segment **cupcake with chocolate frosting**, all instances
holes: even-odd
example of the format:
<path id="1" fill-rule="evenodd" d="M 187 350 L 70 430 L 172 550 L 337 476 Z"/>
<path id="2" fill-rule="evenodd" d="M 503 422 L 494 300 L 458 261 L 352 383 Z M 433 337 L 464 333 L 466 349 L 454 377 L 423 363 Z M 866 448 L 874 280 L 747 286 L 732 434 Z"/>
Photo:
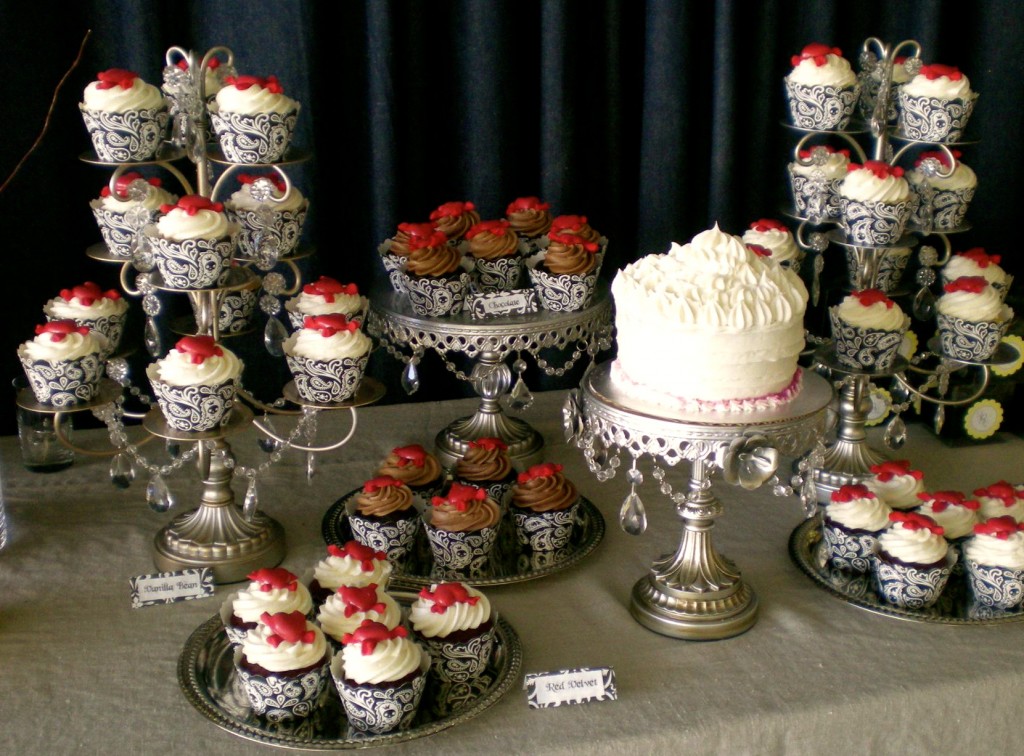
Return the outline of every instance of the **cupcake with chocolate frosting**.
<path id="1" fill-rule="evenodd" d="M 384 552 L 392 563 L 398 563 L 412 546 L 421 517 L 414 505 L 414 497 L 410 489 L 398 479 L 386 476 L 380 476 L 365 482 L 361 490 L 350 499 L 347 505 L 349 521 L 355 539 L 364 545 L 380 552 Z"/>
<path id="2" fill-rule="evenodd" d="M 489 497 L 500 504 L 504 502 L 505 496 L 517 477 L 509 456 L 507 444 L 499 438 L 485 437 L 469 442 L 465 454 L 456 462 L 455 477 L 458 481 L 486 489 Z"/>
<path id="3" fill-rule="evenodd" d="M 519 474 L 511 490 L 511 511 L 519 542 L 535 551 L 553 551 L 566 547 L 571 540 L 580 497 L 574 485 L 564 477 L 562 464 L 544 463 L 530 467 L 526 472 Z"/>
<path id="4" fill-rule="evenodd" d="M 441 466 L 436 457 L 425 450 L 423 446 L 418 444 L 411 444 L 393 448 L 376 470 L 376 475 L 390 477 L 399 480 L 409 488 L 422 506 L 427 506 L 433 496 L 439 493 L 444 484 Z"/>
<path id="5" fill-rule="evenodd" d="M 528 240 L 536 240 L 548 233 L 552 222 L 549 203 L 541 201 L 538 197 L 531 196 L 517 198 L 510 203 L 506 209 L 506 217 L 512 229 L 522 238 Z"/>
<path id="6" fill-rule="evenodd" d="M 417 236 L 411 237 L 408 243 L 410 252 L 405 262 L 403 278 L 412 308 L 417 315 L 438 317 L 461 312 L 465 297 L 469 290 L 471 280 L 469 274 L 461 268 L 462 256 L 456 247 L 448 244 L 444 232 L 435 231 L 427 238 Z"/>
<path id="7" fill-rule="evenodd" d="M 432 500 L 425 527 L 436 567 L 441 574 L 456 572 L 472 574 L 482 572 L 485 567 L 497 537 L 501 514 L 498 504 L 488 496 L 485 489 L 453 482 L 444 496 L 435 496 Z"/>
<path id="8" fill-rule="evenodd" d="M 445 234 L 448 240 L 455 242 L 461 240 L 472 226 L 480 222 L 480 216 L 475 207 L 474 203 L 467 201 L 450 201 L 442 204 L 430 213 L 429 218 L 435 228 Z"/>
<path id="9" fill-rule="evenodd" d="M 588 224 L 585 216 L 561 216 L 553 220 L 547 239 L 547 249 L 525 261 L 533 287 L 537 290 L 542 307 L 552 311 L 575 311 L 585 308 L 591 301 L 607 242 Z"/>
<path id="10" fill-rule="evenodd" d="M 472 226 L 466 233 L 469 254 L 474 264 L 475 283 L 479 290 L 486 292 L 514 290 L 518 285 L 522 270 L 522 251 L 518 235 L 512 229 L 508 220 L 501 219 L 496 220 L 483 221 Z"/>

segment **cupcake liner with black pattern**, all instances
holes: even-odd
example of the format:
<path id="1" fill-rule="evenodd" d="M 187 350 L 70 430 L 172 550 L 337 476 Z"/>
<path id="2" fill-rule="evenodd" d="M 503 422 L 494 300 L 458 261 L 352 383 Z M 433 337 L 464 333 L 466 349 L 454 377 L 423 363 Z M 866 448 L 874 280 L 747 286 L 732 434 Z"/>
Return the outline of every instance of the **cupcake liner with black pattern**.
<path id="1" fill-rule="evenodd" d="M 849 529 L 823 517 L 821 549 L 824 561 L 828 565 L 847 572 L 862 573 L 869 573 L 876 558 L 875 554 L 878 532 Z"/>
<path id="2" fill-rule="evenodd" d="M 91 200 L 90 206 L 105 245 L 111 255 L 128 260 L 132 259 L 133 253 L 138 240 L 138 228 L 146 223 L 138 224 L 132 217 L 132 213 L 139 214 L 145 213 L 149 223 L 156 217 L 156 213 L 140 207 L 131 208 L 131 212 L 124 212 L 112 210 L 103 207 L 102 200 Z"/>
<path id="3" fill-rule="evenodd" d="M 552 274 L 541 268 L 546 255 L 545 251 L 526 260 L 527 271 L 533 286 L 537 292 L 542 308 L 549 311 L 570 312 L 581 310 L 589 305 L 594 292 L 604 255 L 604 245 L 596 254 L 597 259 L 593 270 L 584 275 L 570 274 Z"/>
<path id="4" fill-rule="evenodd" d="M 100 160 L 115 163 L 148 161 L 154 156 L 164 140 L 170 118 L 166 105 L 160 108 L 112 112 L 88 109 L 81 103 L 80 109 L 96 153 Z"/>
<path id="5" fill-rule="evenodd" d="M 975 603 L 980 606 L 1002 611 L 1018 610 L 1024 602 L 1024 569 L 1014 569 L 998 566 L 981 564 L 969 559 L 965 559 L 965 569 L 968 585 Z"/>
<path id="6" fill-rule="evenodd" d="M 849 241 L 870 246 L 886 246 L 895 245 L 903 235 L 911 210 L 910 199 L 898 203 L 880 202 L 867 202 L 841 197 L 840 201 L 842 226 Z"/>
<path id="7" fill-rule="evenodd" d="M 918 141 L 933 142 L 959 142 L 962 138 L 963 132 L 974 109 L 978 94 L 973 92 L 968 99 L 959 98 L 946 99 L 908 95 L 902 87 L 897 90 L 896 98 L 898 111 L 898 129 L 900 136 Z"/>
<path id="8" fill-rule="evenodd" d="M 1010 324 L 1009 320 L 1002 322 L 982 321 L 976 322 L 957 317 L 951 317 L 939 312 L 936 316 L 942 353 L 947 357 L 970 362 L 982 362 L 991 357 L 998 347 Z"/>
<path id="9" fill-rule="evenodd" d="M 389 562 L 395 565 L 403 560 L 408 552 L 412 549 L 422 518 L 420 512 L 413 507 L 401 517 L 389 518 L 366 517 L 358 514 L 356 497 L 352 496 L 346 503 L 346 511 L 354 539 L 363 545 L 386 554 Z"/>
<path id="10" fill-rule="evenodd" d="M 300 108 L 282 114 L 270 112 L 252 115 L 224 112 L 214 105 L 208 109 L 211 122 L 224 156 L 229 162 L 249 165 L 274 163 L 283 157 L 292 140 Z"/>
<path id="11" fill-rule="evenodd" d="M 486 527 L 478 531 L 456 532 L 442 530 L 425 523 L 424 527 L 430 546 L 435 566 L 442 574 L 480 571 L 487 565 L 498 536 L 498 527 Z"/>
<path id="12" fill-rule="evenodd" d="M 287 256 L 297 248 L 307 215 L 309 205 L 308 200 L 295 210 L 276 210 L 269 201 L 267 207 L 256 210 L 227 206 L 225 211 L 230 220 L 239 224 L 238 249 L 241 254 L 254 260 L 259 260 L 266 245 L 275 248 L 275 256 L 279 258 Z"/>
<path id="13" fill-rule="evenodd" d="M 164 286 L 171 289 L 196 289 L 213 288 L 223 283 L 230 271 L 230 263 L 234 253 L 237 226 L 233 224 L 230 236 L 213 239 L 188 239 L 180 241 L 169 240 L 159 236 L 153 226 L 147 227 L 145 232 L 152 243 L 155 263 L 162 277 Z"/>
<path id="14" fill-rule="evenodd" d="M 319 404 L 330 404 L 345 401 L 355 394 L 362 379 L 369 357 L 368 353 L 358 358 L 344 358 L 328 360 L 321 360 L 286 354 L 286 361 L 289 369 L 293 376 L 299 396 L 306 401 Z"/>
<path id="15" fill-rule="evenodd" d="M 357 732 L 382 734 L 409 729 L 412 725 L 425 689 L 430 661 L 428 654 L 421 649 L 422 656 L 420 671 L 412 680 L 396 685 L 388 683 L 372 684 L 355 684 L 344 677 L 344 657 L 340 654 L 336 655 L 330 666 L 330 671 L 351 728 Z"/>
<path id="16" fill-rule="evenodd" d="M 256 287 L 227 292 L 224 296 L 219 310 L 218 326 L 220 334 L 235 334 L 243 332 L 252 326 L 258 299 Z"/>
<path id="17" fill-rule="evenodd" d="M 99 384 L 103 375 L 104 365 L 99 353 L 92 353 L 76 359 L 54 362 L 47 360 L 33 360 L 28 356 L 25 346 L 21 345 L 18 350 L 18 355 L 33 393 L 39 403 L 57 408 L 70 407 L 93 400 L 99 396 Z M 103 335 L 95 335 L 98 341 L 105 342 Z"/>
<path id="18" fill-rule="evenodd" d="M 896 357 L 910 320 L 905 318 L 904 327 L 898 331 L 887 331 L 854 326 L 842 320 L 838 315 L 838 306 L 833 306 L 829 310 L 835 353 L 838 360 L 841 364 L 857 369 L 886 371 L 891 367 Z"/>
<path id="19" fill-rule="evenodd" d="M 473 273 L 474 285 L 479 292 L 495 292 L 508 291 L 518 288 L 523 269 L 523 260 L 518 254 L 514 255 L 491 260 L 485 259 L 475 259 Z"/>
<path id="20" fill-rule="evenodd" d="M 797 213 L 800 217 L 815 221 L 830 219 L 839 219 L 841 215 L 839 189 L 842 179 L 817 178 L 796 173 L 791 164 L 787 169 L 789 174 L 791 188 Z"/>
<path id="21" fill-rule="evenodd" d="M 806 85 L 794 83 L 786 78 L 785 82 L 788 104 L 793 125 L 799 128 L 813 130 L 841 130 L 847 126 L 857 101 L 859 90 L 859 83 L 845 88 L 826 85 Z"/>
<path id="22" fill-rule="evenodd" d="M 392 239 L 387 239 L 378 246 L 378 253 L 380 256 L 382 264 L 387 274 L 393 290 L 404 295 L 407 291 L 404 272 L 406 260 L 403 256 L 392 253 L 391 250 Z"/>
<path id="23" fill-rule="evenodd" d="M 175 386 L 160 380 L 157 363 L 151 363 L 146 372 L 167 424 L 176 430 L 186 432 L 199 432 L 211 430 L 221 426 L 228 420 L 230 411 L 234 405 L 236 393 L 236 384 L 234 379 L 211 385 Z"/>
<path id="24" fill-rule="evenodd" d="M 467 272 L 461 270 L 446 277 L 416 277 L 403 272 L 402 276 L 412 309 L 419 316 L 439 317 L 461 313 L 466 295 L 470 292 L 471 278 Z"/>
<path id="25" fill-rule="evenodd" d="M 494 649 L 496 632 L 493 624 L 485 630 L 468 639 L 458 641 L 437 637 L 429 638 L 416 633 L 416 638 L 428 650 L 431 661 L 431 672 L 436 679 L 445 682 L 465 682 L 479 677 L 487 667 Z"/>
<path id="26" fill-rule="evenodd" d="M 911 253 L 901 254 L 894 254 L 891 250 L 879 256 L 874 287 L 889 295 L 896 291 L 899 286 L 911 257 Z M 859 262 L 857 252 L 854 248 L 846 247 L 844 251 L 847 267 L 849 286 L 854 289 L 858 288 L 857 282 L 862 270 L 862 266 Z"/>
<path id="27" fill-rule="evenodd" d="M 968 187 L 952 190 L 933 189 L 929 192 L 931 200 L 912 183 L 912 210 L 910 222 L 922 228 L 943 231 L 955 230 L 962 226 L 969 206 L 977 187 Z"/>
<path id="28" fill-rule="evenodd" d="M 242 660 L 242 648 L 236 648 L 234 652 L 234 665 L 239 681 L 249 700 L 253 712 L 272 722 L 309 717 L 319 706 L 328 687 L 329 669 L 329 660 L 311 670 L 296 676 L 285 674 L 260 675 L 246 668 Z"/>
<path id="29" fill-rule="evenodd" d="M 937 566 L 921 566 L 877 556 L 874 566 L 875 585 L 879 596 L 888 603 L 906 609 L 926 609 L 934 605 L 939 599 L 948 581 L 953 566 L 957 560 L 957 553 L 955 549 L 950 548 L 943 563 Z"/>
<path id="30" fill-rule="evenodd" d="M 579 504 L 578 500 L 565 509 L 545 512 L 537 512 L 512 506 L 511 511 L 517 539 L 521 545 L 527 546 L 535 552 L 548 552 L 560 550 L 568 546 L 572 539 Z"/>

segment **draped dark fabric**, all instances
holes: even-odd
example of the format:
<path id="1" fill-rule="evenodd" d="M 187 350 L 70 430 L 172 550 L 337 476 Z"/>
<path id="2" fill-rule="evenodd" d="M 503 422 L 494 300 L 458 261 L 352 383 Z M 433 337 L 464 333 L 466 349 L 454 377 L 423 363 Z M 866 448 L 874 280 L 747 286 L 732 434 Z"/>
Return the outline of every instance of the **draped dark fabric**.
<path id="1" fill-rule="evenodd" d="M 645 253 L 660 251 L 716 223 L 736 234 L 758 217 L 777 217 L 788 201 L 784 169 L 796 138 L 781 125 L 786 116 L 782 83 L 791 56 L 812 40 L 838 45 L 855 65 L 861 41 L 872 35 L 893 43 L 911 37 L 923 44 L 925 61 L 957 64 L 981 95 L 968 132 L 978 142 L 964 148 L 964 159 L 979 175 L 979 189 L 968 217 L 974 229 L 956 239 L 954 249 L 981 246 L 1004 253 L 1004 266 L 1022 275 L 1015 220 L 1022 194 L 1021 116 L 1024 111 L 1024 5 L 1011 0 L 971 3 L 807 0 L 648 2 L 558 0 L 302 2 L 298 0 L 150 3 L 97 0 L 68 4 L 45 15 L 33 4 L 1 0 L 0 31 L 4 51 L 3 100 L 8 106 L 0 146 L 0 175 L 6 176 L 39 133 L 55 85 L 74 57 L 86 28 L 93 31 L 83 59 L 58 98 L 50 131 L 14 181 L 0 196 L 6 254 L 7 325 L 3 339 L 4 376 L 19 375 L 14 349 L 30 336 L 43 303 L 62 288 L 88 279 L 115 286 L 116 270 L 87 259 L 82 250 L 99 239 L 87 204 L 105 183 L 106 174 L 75 159 L 89 147 L 77 106 L 84 86 L 106 67 L 130 68 L 159 84 L 164 52 L 171 44 L 203 51 L 216 44 L 233 48 L 240 73 L 276 74 L 303 107 L 296 142 L 316 155 L 293 176 L 312 202 L 307 238 L 318 249 L 317 270 L 367 287 L 386 283 L 374 250 L 400 221 L 423 221 L 433 207 L 452 199 L 474 200 L 485 217 L 499 217 L 513 197 L 538 193 L 559 212 L 585 214 L 611 241 L 604 275 Z M 462 390 L 437 362 L 435 379 L 425 381 L 423 396 L 434 397 Z M 4 430 L 10 432 L 10 401 L 0 401 Z"/>

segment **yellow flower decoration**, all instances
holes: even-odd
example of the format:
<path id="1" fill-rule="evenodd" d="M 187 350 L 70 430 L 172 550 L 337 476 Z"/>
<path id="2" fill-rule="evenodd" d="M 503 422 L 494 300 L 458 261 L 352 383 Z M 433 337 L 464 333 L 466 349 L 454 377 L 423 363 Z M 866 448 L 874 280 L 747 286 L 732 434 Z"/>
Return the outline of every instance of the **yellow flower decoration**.
<path id="1" fill-rule="evenodd" d="M 909 330 L 905 333 L 897 353 L 908 360 L 912 358 L 917 351 L 919 344 L 917 335 L 913 331 Z"/>
<path id="2" fill-rule="evenodd" d="M 969 406 L 964 418 L 964 429 L 970 437 L 977 440 L 982 440 L 993 436 L 1001 425 L 1003 420 L 1003 408 L 998 401 L 991 399 L 983 399 Z"/>
<path id="3" fill-rule="evenodd" d="M 873 386 L 870 392 L 869 397 L 871 403 L 871 407 L 868 413 L 865 425 L 869 427 L 878 425 L 887 417 L 892 405 L 892 398 L 891 394 L 888 390 Z"/>
<path id="4" fill-rule="evenodd" d="M 1015 334 L 1013 334 L 1003 337 L 1002 342 L 1011 346 L 1016 349 L 1018 355 L 1016 360 L 1010 363 L 1006 363 L 1001 365 L 993 365 L 990 372 L 999 377 L 1006 377 L 1018 371 L 1024 363 L 1024 338 Z"/>

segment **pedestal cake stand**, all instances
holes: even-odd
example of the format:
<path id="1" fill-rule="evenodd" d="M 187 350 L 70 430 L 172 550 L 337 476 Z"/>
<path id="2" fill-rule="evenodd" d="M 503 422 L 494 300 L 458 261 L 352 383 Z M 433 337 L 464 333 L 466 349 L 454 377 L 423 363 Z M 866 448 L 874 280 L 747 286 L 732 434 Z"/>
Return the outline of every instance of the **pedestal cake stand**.
<path id="1" fill-rule="evenodd" d="M 723 505 L 711 491 L 711 474 L 720 467 L 726 481 L 754 490 L 776 473 L 780 454 L 798 456 L 817 446 L 826 428 L 826 409 L 833 396 L 829 383 L 815 374 L 805 373 L 802 391 L 791 403 L 769 410 L 742 413 L 673 411 L 632 399 L 616 387 L 611 380 L 611 363 L 602 363 L 587 374 L 578 392 L 571 392 L 564 411 L 567 434 L 573 437 L 600 481 L 609 479 L 619 465 L 622 450 L 633 458 L 628 478 L 633 487 L 622 509 L 621 523 L 628 533 L 639 534 L 647 524 L 635 486 L 643 481 L 636 461 L 646 454 L 654 460 L 654 477 L 661 482 L 661 491 L 674 501 L 684 528 L 677 551 L 654 561 L 649 574 L 637 582 L 632 592 L 630 612 L 641 625 L 664 635 L 691 640 L 713 640 L 735 636 L 750 628 L 756 620 L 757 598 L 733 563 L 713 549 L 711 532 L 715 519 L 723 513 Z M 660 465 L 674 466 L 684 459 L 691 463 L 688 491 L 673 494 Z"/>
<path id="2" fill-rule="evenodd" d="M 394 292 L 378 293 L 372 296 L 366 331 L 379 339 L 390 353 L 408 365 L 402 382 L 409 383 L 409 369 L 413 370 L 412 383 L 419 383 L 414 368 L 424 352 L 431 348 L 441 356 L 449 370 L 461 379 L 470 381 L 482 399 L 475 415 L 455 420 L 437 435 L 436 444 L 439 461 L 449 467 L 465 454 L 470 441 L 483 437 L 498 437 L 509 446 L 509 456 L 524 466 L 540 461 L 543 439 L 527 422 L 505 415 L 499 400 L 512 389 L 513 399 L 519 386 L 512 388 L 512 371 L 505 361 L 511 353 L 529 352 L 547 374 L 562 375 L 585 353 L 592 359 L 600 350 L 610 347 L 611 326 L 611 303 L 607 285 L 600 283 L 589 305 L 575 312 L 556 312 L 541 310 L 534 313 L 506 315 L 487 319 L 475 319 L 468 313 L 442 317 L 419 316 L 414 313 L 406 295 Z M 542 349 L 564 349 L 574 344 L 571 356 L 560 368 L 551 366 L 539 356 Z M 469 375 L 458 369 L 447 356 L 451 354 L 463 354 L 477 361 Z M 520 356 L 516 361 L 516 372 L 521 373 L 525 366 Z M 398 346 L 406 346 L 412 350 L 412 357 L 405 356 Z"/>

